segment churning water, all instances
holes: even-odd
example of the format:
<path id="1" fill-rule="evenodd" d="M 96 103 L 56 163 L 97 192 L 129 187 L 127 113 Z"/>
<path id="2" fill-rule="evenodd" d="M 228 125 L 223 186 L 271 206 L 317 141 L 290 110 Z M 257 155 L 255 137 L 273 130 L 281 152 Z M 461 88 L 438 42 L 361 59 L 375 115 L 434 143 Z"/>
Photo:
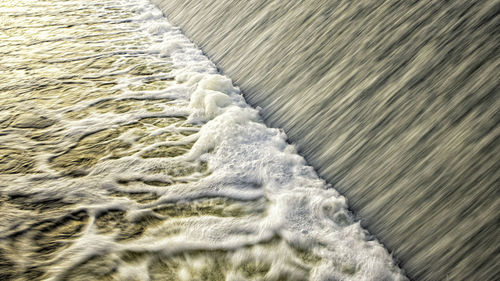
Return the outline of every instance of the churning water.
<path id="1" fill-rule="evenodd" d="M 257 110 L 249 107 L 230 79 L 219 74 L 213 63 L 156 9 L 147 0 L 77 1 L 49 1 L 22 0 L 0 2 L 0 279 L 5 280 L 406 280 L 385 249 L 360 227 L 346 208 L 346 200 L 324 182 L 287 141 L 283 131 L 266 127 L 261 121 Z"/>
<path id="2" fill-rule="evenodd" d="M 500 0 L 409 1 L 393 0 L 213 0 L 152 0 L 168 17 L 171 22 L 178 26 L 241 88 L 248 103 L 261 108 L 260 114 L 268 125 L 282 128 L 298 150 L 323 178 L 349 199 L 349 205 L 362 219 L 364 226 L 377 236 L 398 259 L 410 278 L 425 281 L 448 280 L 460 281 L 479 280 L 498 280 L 500 275 L 500 158 Z"/>

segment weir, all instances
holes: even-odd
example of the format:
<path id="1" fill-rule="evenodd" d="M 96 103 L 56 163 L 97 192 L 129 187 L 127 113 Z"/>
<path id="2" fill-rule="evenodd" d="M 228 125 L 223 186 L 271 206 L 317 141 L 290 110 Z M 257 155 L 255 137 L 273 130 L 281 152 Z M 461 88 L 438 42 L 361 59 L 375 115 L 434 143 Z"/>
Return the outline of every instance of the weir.
<path id="1" fill-rule="evenodd" d="M 500 71 L 498 26 L 500 1 L 360 1 L 206 0 L 192 1 L 168 0 L 153 0 L 173 23 L 180 26 L 243 91 L 248 102 L 261 108 L 261 113 L 269 125 L 283 128 L 292 142 L 321 175 L 349 199 L 350 206 L 362 219 L 363 224 L 384 243 L 400 261 L 410 278 L 417 280 L 495 280 L 499 275 L 500 232 L 498 228 L 500 200 L 498 194 L 500 164 L 498 160 L 500 123 L 499 75 Z"/>
<path id="2" fill-rule="evenodd" d="M 299 281 L 404 281 L 408 279 L 384 246 L 365 230 L 348 209 L 346 198 L 325 182 L 288 141 L 283 130 L 265 125 L 257 109 L 249 105 L 231 79 L 219 72 L 216 66 L 178 27 L 171 24 L 149 0 L 109 0 L 105 1 L 71 0 L 20 0 L 0 2 L 0 220 L 0 280 L 62 281 L 115 280 L 160 281 L 170 280 L 209 281 L 232 280 Z"/>

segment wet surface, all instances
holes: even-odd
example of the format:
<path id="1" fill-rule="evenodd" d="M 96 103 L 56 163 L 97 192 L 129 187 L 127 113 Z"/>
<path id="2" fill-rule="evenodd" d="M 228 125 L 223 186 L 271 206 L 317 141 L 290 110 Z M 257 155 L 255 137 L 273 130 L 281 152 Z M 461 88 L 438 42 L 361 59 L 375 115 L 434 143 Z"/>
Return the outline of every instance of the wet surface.
<path id="1" fill-rule="evenodd" d="M 224 280 L 308 280 L 323 273 L 319 268 L 335 267 L 337 275 L 353 281 L 372 269 L 363 262 L 364 252 L 358 251 L 345 260 L 341 251 L 326 259 L 333 252 L 314 236 L 307 238 L 296 236 L 339 225 L 357 234 L 341 243 L 363 243 L 376 245 L 370 254 L 388 267 L 380 272 L 396 280 L 402 277 L 383 248 L 366 238 L 363 232 L 346 211 L 342 199 L 331 212 L 343 217 L 308 229 L 288 227 L 286 222 L 303 219 L 319 206 L 338 195 L 334 190 L 326 190 L 323 183 L 285 141 L 279 130 L 268 130 L 225 77 L 217 74 L 216 69 L 177 29 L 169 25 L 147 1 L 22 1 L 0 3 L 0 196 L 0 280 Z M 311 189 L 317 190 L 318 204 L 312 201 L 315 197 L 288 195 L 293 203 L 276 206 L 282 199 L 265 186 Z M 284 209 L 295 204 L 300 215 L 296 216 Z M 171 57 L 173 50 L 180 50 L 181 57 Z M 227 110 L 236 114 L 218 118 Z M 180 72 L 186 64 L 191 72 Z M 170 47 L 152 48 L 160 43 Z M 273 145 L 259 144 L 262 139 Z"/>

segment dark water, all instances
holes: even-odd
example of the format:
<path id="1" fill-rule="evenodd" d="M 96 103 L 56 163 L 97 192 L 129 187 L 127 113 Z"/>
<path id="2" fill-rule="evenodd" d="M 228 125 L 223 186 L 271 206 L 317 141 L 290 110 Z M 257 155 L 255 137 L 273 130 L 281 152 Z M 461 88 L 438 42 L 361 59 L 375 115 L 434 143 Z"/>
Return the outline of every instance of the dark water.
<path id="1" fill-rule="evenodd" d="M 250 103 L 261 107 L 267 124 L 285 129 L 290 141 L 297 144 L 300 153 L 331 183 L 349 199 L 350 206 L 363 218 L 363 222 L 399 259 L 411 278 L 418 280 L 497 280 L 499 275 L 500 167 L 500 88 L 500 28 L 500 1 L 334 1 L 204 0 L 198 1 L 154 0 L 172 22 L 179 25 L 242 89 Z"/>

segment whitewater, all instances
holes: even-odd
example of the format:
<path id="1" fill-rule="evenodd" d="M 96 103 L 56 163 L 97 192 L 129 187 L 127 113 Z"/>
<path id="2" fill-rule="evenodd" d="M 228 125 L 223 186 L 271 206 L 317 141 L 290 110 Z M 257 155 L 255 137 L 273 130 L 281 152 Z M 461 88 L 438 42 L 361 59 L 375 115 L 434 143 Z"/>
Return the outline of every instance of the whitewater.
<path id="1" fill-rule="evenodd" d="M 0 226 L 0 279 L 7 280 L 407 280 L 387 250 L 360 225 L 360 220 L 349 212 L 346 199 L 317 175 L 296 150 L 282 130 L 265 126 L 257 110 L 247 104 L 240 90 L 178 28 L 174 26 L 148 0 L 74 1 L 45 1 L 22 0 L 0 2 Z"/>

